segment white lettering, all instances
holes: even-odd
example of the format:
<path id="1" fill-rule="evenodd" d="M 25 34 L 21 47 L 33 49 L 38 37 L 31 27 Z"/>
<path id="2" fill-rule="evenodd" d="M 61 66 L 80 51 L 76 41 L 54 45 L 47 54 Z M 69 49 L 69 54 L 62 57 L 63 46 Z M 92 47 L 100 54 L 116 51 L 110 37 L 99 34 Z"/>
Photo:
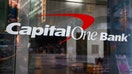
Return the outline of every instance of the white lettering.
<path id="1" fill-rule="evenodd" d="M 66 30 L 62 28 L 57 29 L 57 32 L 55 32 L 55 36 L 63 36 L 61 37 L 65 36 Z"/>
<path id="2" fill-rule="evenodd" d="M 42 35 L 44 31 L 42 27 L 33 27 L 32 31 L 31 38 L 35 38 L 37 34 L 38 35 Z"/>
<path id="3" fill-rule="evenodd" d="M 6 27 L 6 31 L 11 34 L 16 35 L 18 34 L 18 31 L 13 31 L 12 28 L 16 26 L 21 26 L 21 24 L 19 23 L 12 23 L 10 24 Z"/>
<path id="4" fill-rule="evenodd" d="M 74 40 L 78 40 L 82 38 L 83 34 L 83 29 L 80 27 L 78 26 L 74 28 L 73 29 L 71 33 L 71 35 Z M 77 39 L 74 35 L 75 33 L 76 35 L 75 31 L 77 29 L 79 29 L 81 34 L 80 35 Z"/>
<path id="5" fill-rule="evenodd" d="M 109 34 L 102 32 L 100 36 L 100 40 L 107 40 L 107 35 Z"/>
<path id="6" fill-rule="evenodd" d="M 23 29 L 19 31 L 19 34 L 24 35 L 31 35 L 31 32 L 32 28 L 28 26 L 24 26 L 20 28 Z"/>
<path id="7" fill-rule="evenodd" d="M 104 40 L 113 41 L 120 41 L 124 42 L 122 41 L 127 42 L 128 40 L 127 39 L 129 35 L 121 34 L 123 35 L 109 35 L 106 33 L 101 33 L 100 38 L 100 40 Z"/>
<path id="8" fill-rule="evenodd" d="M 10 24 L 6 27 L 6 31 L 10 34 L 17 35 L 17 34 L 24 35 L 31 35 L 31 38 L 36 38 L 34 37 L 42 35 L 45 36 L 56 36 L 67 37 L 71 36 L 74 40 L 84 39 L 83 40 L 87 39 L 88 40 L 95 40 L 99 37 L 97 37 L 98 33 L 96 31 L 92 32 L 88 31 L 84 31 L 82 27 L 78 26 L 77 26 L 71 30 L 71 26 L 67 26 L 66 30 L 65 28 L 56 28 L 55 26 L 45 25 L 45 28 L 41 27 L 35 27 L 25 26 L 21 26 L 21 24 L 19 23 L 12 23 Z M 110 41 L 122 41 L 126 42 L 129 40 L 127 39 L 130 35 L 131 34 L 127 35 L 124 34 L 120 35 L 108 35 L 108 33 L 102 32 L 100 35 L 100 40 L 105 41 L 105 40 Z M 18 26 L 20 30 L 13 30 L 13 28 L 17 28 Z M 76 36 L 76 33 L 79 32 L 79 36 Z"/>

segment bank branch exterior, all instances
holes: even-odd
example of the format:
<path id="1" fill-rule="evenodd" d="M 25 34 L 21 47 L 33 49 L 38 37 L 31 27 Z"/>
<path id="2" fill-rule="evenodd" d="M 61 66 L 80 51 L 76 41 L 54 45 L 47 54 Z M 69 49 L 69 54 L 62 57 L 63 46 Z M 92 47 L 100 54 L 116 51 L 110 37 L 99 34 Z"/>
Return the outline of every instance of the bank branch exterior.
<path id="1" fill-rule="evenodd" d="M 132 74 L 132 65 L 131 61 L 132 53 L 132 22 L 132 1 L 130 0 L 0 0 L 0 59 L 0 74 L 60 74 L 58 73 L 65 74 Z"/>

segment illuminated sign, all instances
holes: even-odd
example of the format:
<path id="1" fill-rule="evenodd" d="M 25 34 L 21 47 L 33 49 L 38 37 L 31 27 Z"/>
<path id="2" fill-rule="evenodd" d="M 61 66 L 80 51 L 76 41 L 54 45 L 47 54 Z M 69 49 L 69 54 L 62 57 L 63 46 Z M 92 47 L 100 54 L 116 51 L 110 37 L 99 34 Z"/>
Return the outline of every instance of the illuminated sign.
<path id="1" fill-rule="evenodd" d="M 40 14 L 46 14 L 46 0 L 42 0 L 42 13 Z M 45 22 L 46 20 L 46 16 L 42 16 L 41 18 L 42 22 Z"/>
<path id="2" fill-rule="evenodd" d="M 31 35 L 31 38 L 36 38 L 34 37 L 42 35 L 45 36 L 57 36 L 66 37 L 70 37 L 70 36 L 75 40 L 83 39 L 84 41 L 84 39 L 91 40 L 95 40 L 99 39 L 97 37 L 98 33 L 95 31 L 96 32 L 84 31 L 82 27 L 77 26 L 72 29 L 71 30 L 71 26 L 67 26 L 66 30 L 65 28 L 56 28 L 55 26 L 45 25 L 45 28 L 41 27 L 35 27 L 25 26 L 20 26 L 22 25 L 19 23 L 12 23 L 8 25 L 6 29 L 8 33 L 15 35 L 19 35 L 17 34 L 24 35 Z M 99 40 L 106 41 L 104 40 L 113 41 L 122 41 L 126 42 L 128 41 L 127 39 L 130 35 L 131 34 L 125 35 L 126 34 L 118 35 L 108 35 L 107 33 L 101 32 Z M 14 31 L 11 29 L 15 26 L 16 26 L 21 27 L 19 31 Z M 81 34 L 80 35 L 78 38 L 74 35 L 76 32 L 76 30 L 79 30 Z"/>

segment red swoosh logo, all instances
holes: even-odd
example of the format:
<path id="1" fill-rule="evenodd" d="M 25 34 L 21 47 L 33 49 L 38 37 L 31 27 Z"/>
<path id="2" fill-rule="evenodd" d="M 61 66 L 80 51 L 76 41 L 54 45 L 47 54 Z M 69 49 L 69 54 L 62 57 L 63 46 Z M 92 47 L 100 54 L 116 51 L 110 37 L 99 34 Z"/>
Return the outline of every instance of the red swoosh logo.
<path id="1" fill-rule="evenodd" d="M 82 26 L 83 30 L 85 30 L 91 26 L 94 21 L 94 18 L 92 16 L 84 14 L 43 14 L 45 15 L 40 15 L 37 17 L 46 16 L 65 16 L 74 17 L 79 19 L 83 22 Z M 67 41 L 71 38 L 71 36 L 67 38 L 59 43 L 60 44 L 61 44 Z"/>

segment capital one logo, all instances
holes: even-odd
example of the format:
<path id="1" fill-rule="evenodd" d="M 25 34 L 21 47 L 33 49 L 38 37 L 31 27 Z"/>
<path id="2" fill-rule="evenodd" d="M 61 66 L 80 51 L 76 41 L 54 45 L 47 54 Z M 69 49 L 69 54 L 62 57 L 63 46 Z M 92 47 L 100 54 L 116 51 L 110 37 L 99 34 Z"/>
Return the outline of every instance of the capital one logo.
<path id="1" fill-rule="evenodd" d="M 94 21 L 94 18 L 92 16 L 84 14 L 45 14 L 43 15 L 39 15 L 36 17 L 49 16 L 58 16 L 62 17 L 60 16 L 69 17 L 73 17 L 81 20 L 83 23 L 81 27 L 78 26 L 76 27 L 72 30 L 71 31 L 71 26 L 67 26 L 67 29 L 61 28 L 56 28 L 55 26 L 45 25 L 45 28 L 39 27 L 22 26 L 21 25 L 20 23 L 13 23 L 9 24 L 6 28 L 6 30 L 9 34 L 18 35 L 18 34 L 21 35 L 31 35 L 31 38 L 35 38 L 35 37 L 40 35 L 47 36 L 54 36 L 52 35 L 58 36 L 67 37 L 66 39 L 60 42 L 60 44 L 64 42 L 65 42 L 71 38 L 74 38 L 73 34 L 76 29 L 80 29 L 81 31 L 85 30 L 91 26 Z M 13 32 L 13 27 L 15 26 L 20 27 L 20 30 L 14 31 Z"/>
<path id="2" fill-rule="evenodd" d="M 38 17 L 45 16 L 66 16 L 67 18 L 67 16 L 76 18 L 80 19 L 83 23 L 82 26 L 83 30 L 85 30 L 89 27 L 91 26 L 94 21 L 94 17 L 90 16 L 91 15 L 81 14 L 47 14 L 43 15 L 38 15 Z"/>

